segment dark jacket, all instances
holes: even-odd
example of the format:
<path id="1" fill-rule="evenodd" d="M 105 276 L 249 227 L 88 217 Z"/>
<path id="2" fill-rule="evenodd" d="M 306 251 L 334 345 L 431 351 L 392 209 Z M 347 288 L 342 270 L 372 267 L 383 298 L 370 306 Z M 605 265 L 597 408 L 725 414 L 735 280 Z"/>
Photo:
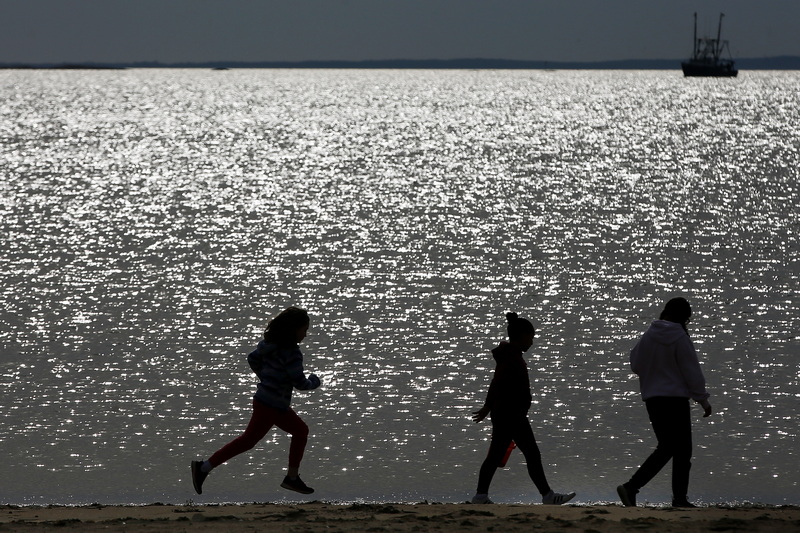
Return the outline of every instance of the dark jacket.
<path id="1" fill-rule="evenodd" d="M 297 345 L 284 347 L 261 340 L 254 351 L 249 354 L 247 359 L 251 368 L 260 379 L 255 396 L 257 400 L 268 406 L 283 410 L 289 410 L 293 388 L 300 390 L 308 390 L 318 388 L 321 381 L 313 373 L 307 378 L 304 373 L 303 366 L 303 356 Z"/>
<path id="2" fill-rule="evenodd" d="M 493 418 L 508 415 L 525 415 L 530 408 L 532 401 L 527 365 L 524 359 L 522 350 L 504 341 L 492 351 L 496 364 L 495 372 L 489 388 L 485 405 L 489 407 Z"/>

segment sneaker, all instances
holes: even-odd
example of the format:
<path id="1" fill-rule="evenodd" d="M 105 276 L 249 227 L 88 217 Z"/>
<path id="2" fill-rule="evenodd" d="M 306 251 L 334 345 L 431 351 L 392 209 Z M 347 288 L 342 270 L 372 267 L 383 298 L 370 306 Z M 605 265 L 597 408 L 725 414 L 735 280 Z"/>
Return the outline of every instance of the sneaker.
<path id="1" fill-rule="evenodd" d="M 572 492 L 567 494 L 557 493 L 551 490 L 550 492 L 542 497 L 542 503 L 548 505 L 561 505 L 569 501 L 575 497 L 576 493 Z"/>
<path id="2" fill-rule="evenodd" d="M 202 486 L 204 481 L 208 475 L 208 473 L 202 472 L 201 468 L 204 462 L 205 461 L 191 461 L 191 469 L 192 479 L 195 491 L 199 494 L 202 494 Z"/>
<path id="3" fill-rule="evenodd" d="M 293 480 L 286 476 L 281 484 L 281 487 L 290 490 L 300 493 L 305 494 L 310 494 L 314 492 L 314 489 L 309 487 L 298 477 Z"/>
<path id="4" fill-rule="evenodd" d="M 638 490 L 632 490 L 624 484 L 617 487 L 617 492 L 619 496 L 621 501 L 625 507 L 636 507 L 636 495 L 638 492 Z"/>
<path id="5" fill-rule="evenodd" d="M 680 500 L 673 500 L 672 503 L 672 507 L 675 508 L 697 508 L 697 506 L 693 504 L 686 499 L 682 499 Z"/>
<path id="6" fill-rule="evenodd" d="M 490 500 L 487 494 L 477 494 L 472 498 L 471 503 L 474 504 L 493 504 L 494 502 Z"/>

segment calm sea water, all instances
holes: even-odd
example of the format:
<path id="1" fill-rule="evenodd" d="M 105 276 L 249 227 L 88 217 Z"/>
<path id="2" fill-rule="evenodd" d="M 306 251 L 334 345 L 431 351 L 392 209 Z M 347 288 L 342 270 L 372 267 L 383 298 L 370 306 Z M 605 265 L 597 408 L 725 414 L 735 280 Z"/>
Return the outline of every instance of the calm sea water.
<path id="1" fill-rule="evenodd" d="M 700 353 L 717 415 L 705 420 L 695 407 L 695 456 L 690 496 L 702 502 L 799 503 L 800 348 L 796 318 L 800 312 L 800 72 L 744 72 L 735 80 L 685 79 L 676 72 L 133 70 L 112 72 L 0 71 L 0 392 L 0 503 L 110 503 L 272 501 L 297 498 L 279 488 L 289 441 L 280 431 L 211 474 L 203 496 L 193 494 L 189 460 L 208 455 L 244 429 L 255 383 L 245 361 L 268 318 L 287 305 L 305 306 L 314 317 L 305 348 L 307 369 L 323 377 L 323 389 L 296 394 L 294 405 L 313 430 L 302 473 L 320 499 L 332 501 L 463 501 L 472 496 L 491 426 L 472 424 L 468 414 L 481 405 L 494 365 L 487 350 L 504 337 L 504 313 L 512 309 L 533 320 L 539 332 L 528 358 L 535 402 L 530 415 L 552 486 L 577 491 L 579 502 L 615 501 L 615 491 L 655 444 L 626 354 L 669 296 L 686 295 L 696 309 L 690 332 Z M 499 502 L 537 502 L 518 452 L 493 482 L 492 497 Z M 668 468 L 639 497 L 654 503 L 670 500 Z"/>

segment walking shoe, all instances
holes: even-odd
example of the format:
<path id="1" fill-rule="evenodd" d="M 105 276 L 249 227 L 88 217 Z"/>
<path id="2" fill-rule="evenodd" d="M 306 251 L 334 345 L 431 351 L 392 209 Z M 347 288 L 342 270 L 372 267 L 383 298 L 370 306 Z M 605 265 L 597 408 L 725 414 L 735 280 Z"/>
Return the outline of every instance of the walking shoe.
<path id="1" fill-rule="evenodd" d="M 617 492 L 619 496 L 621 501 L 625 507 L 636 507 L 636 495 L 638 492 L 638 490 L 632 490 L 624 484 L 617 487 Z"/>
<path id="2" fill-rule="evenodd" d="M 281 484 L 281 487 L 290 490 L 300 493 L 305 494 L 310 494 L 314 492 L 314 489 L 309 487 L 298 477 L 293 480 L 286 476 Z"/>
<path id="3" fill-rule="evenodd" d="M 686 499 L 681 499 L 679 500 L 673 500 L 672 503 L 672 507 L 675 508 L 697 508 L 697 506 L 693 504 Z"/>
<path id="4" fill-rule="evenodd" d="M 471 503 L 474 504 L 493 504 L 494 502 L 490 500 L 487 494 L 477 494 L 472 498 Z"/>
<path id="5" fill-rule="evenodd" d="M 202 486 L 204 481 L 209 474 L 202 472 L 201 468 L 204 461 L 191 461 L 191 471 L 192 479 L 195 491 L 199 494 L 202 494 Z"/>
<path id="6" fill-rule="evenodd" d="M 542 503 L 548 505 L 561 505 L 569 501 L 575 497 L 576 493 L 572 492 L 567 494 L 557 493 L 551 490 L 550 492 L 542 497 Z"/>

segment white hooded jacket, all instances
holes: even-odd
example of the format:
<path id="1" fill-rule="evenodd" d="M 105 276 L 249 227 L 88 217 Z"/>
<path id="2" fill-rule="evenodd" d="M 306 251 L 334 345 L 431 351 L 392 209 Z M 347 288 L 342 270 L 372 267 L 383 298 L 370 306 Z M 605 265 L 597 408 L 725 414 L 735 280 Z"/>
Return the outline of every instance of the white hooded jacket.
<path id="1" fill-rule="evenodd" d="M 630 353 L 631 369 L 640 377 L 640 388 L 643 400 L 661 396 L 690 398 L 699 402 L 707 399 L 709 395 L 705 388 L 705 381 L 694 346 L 681 324 L 663 320 L 655 320 Z"/>

